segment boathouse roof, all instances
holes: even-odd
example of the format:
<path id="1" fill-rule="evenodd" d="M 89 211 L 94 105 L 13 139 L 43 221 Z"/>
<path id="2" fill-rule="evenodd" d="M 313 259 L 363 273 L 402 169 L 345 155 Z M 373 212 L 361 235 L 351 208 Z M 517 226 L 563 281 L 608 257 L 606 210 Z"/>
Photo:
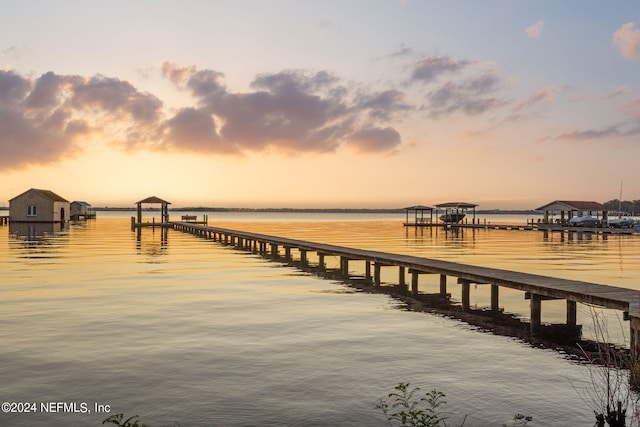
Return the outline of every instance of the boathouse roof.
<path id="1" fill-rule="evenodd" d="M 474 208 L 478 206 L 477 204 L 468 203 L 464 202 L 445 202 L 447 203 L 442 203 L 434 205 L 438 208 L 456 208 L 460 209 L 461 208 L 465 209 L 470 208 Z"/>
<path id="2" fill-rule="evenodd" d="M 64 202 L 69 203 L 68 200 L 65 199 L 52 191 L 48 190 L 31 188 L 32 189 L 30 189 L 11 199 L 9 200 L 11 201 L 16 199 L 30 192 L 35 192 L 40 195 L 52 201 Z"/>
<path id="3" fill-rule="evenodd" d="M 600 203 L 592 201 L 563 201 L 557 200 L 537 208 L 534 210 L 547 211 L 607 211 L 606 207 Z"/>
<path id="4" fill-rule="evenodd" d="M 171 204 L 170 202 L 166 201 L 155 196 L 151 196 L 140 201 L 136 202 L 137 204 L 148 203 L 154 203 L 167 204 Z"/>
<path id="5" fill-rule="evenodd" d="M 81 206 L 91 207 L 89 206 L 92 206 L 88 203 L 83 201 L 75 201 L 71 203 L 73 204 L 77 204 Z"/>
<path id="6" fill-rule="evenodd" d="M 416 205 L 414 206 L 402 208 L 405 210 L 412 211 L 414 210 L 419 211 L 434 210 L 435 208 L 430 206 L 420 205 Z"/>

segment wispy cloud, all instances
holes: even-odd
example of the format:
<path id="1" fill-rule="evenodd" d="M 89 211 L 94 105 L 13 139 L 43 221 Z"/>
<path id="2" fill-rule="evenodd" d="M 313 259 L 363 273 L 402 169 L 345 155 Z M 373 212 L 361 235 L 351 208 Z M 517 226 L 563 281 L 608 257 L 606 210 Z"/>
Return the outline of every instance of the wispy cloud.
<path id="1" fill-rule="evenodd" d="M 613 38 L 612 45 L 619 50 L 619 51 L 625 59 L 635 59 L 640 58 L 640 29 L 634 29 L 635 24 L 631 22 L 632 23 L 626 23 L 615 32 Z"/>
<path id="2" fill-rule="evenodd" d="M 541 20 L 535 24 L 531 26 L 526 28 L 525 31 L 529 38 L 536 39 L 540 38 L 542 31 L 544 27 L 544 22 Z"/>
<path id="3" fill-rule="evenodd" d="M 504 105 L 504 101 L 493 95 L 501 87 L 501 81 L 495 68 L 491 65 L 468 59 L 457 59 L 447 56 L 432 56 L 420 60 L 415 63 L 411 75 L 410 82 L 423 84 L 430 88 L 425 97 L 429 103 L 424 109 L 428 111 L 429 116 L 437 117 L 458 112 L 462 112 L 469 115 L 477 115 Z"/>
<path id="4" fill-rule="evenodd" d="M 537 105 L 549 105 L 553 103 L 555 99 L 557 92 L 556 88 L 548 87 L 538 89 L 538 90 L 530 96 L 514 105 L 513 110 L 515 112 L 519 112 L 524 109 L 531 108 Z"/>

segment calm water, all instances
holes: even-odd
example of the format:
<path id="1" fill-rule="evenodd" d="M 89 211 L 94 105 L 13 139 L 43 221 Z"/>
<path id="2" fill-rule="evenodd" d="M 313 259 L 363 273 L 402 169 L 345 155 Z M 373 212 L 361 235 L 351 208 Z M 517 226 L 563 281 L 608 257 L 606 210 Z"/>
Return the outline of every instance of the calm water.
<path id="1" fill-rule="evenodd" d="M 0 414 L 0 426 L 98 426 L 110 413 L 95 414 L 94 403 L 110 405 L 111 413 L 139 414 L 142 421 L 153 426 L 183 426 L 384 426 L 388 423 L 372 406 L 399 382 L 410 382 L 426 391 L 434 387 L 446 393 L 451 425 L 457 425 L 468 414 L 465 426 L 500 426 L 518 412 L 533 416 L 537 426 L 593 426 L 592 409 L 577 393 L 586 385 L 588 369 L 549 350 L 535 349 L 514 339 L 479 332 L 464 323 L 428 314 L 403 311 L 389 296 L 358 293 L 341 283 L 314 277 L 293 268 L 172 230 L 164 242 L 159 231 L 143 230 L 140 242 L 130 230 L 129 214 L 99 213 L 98 220 L 71 226 L 57 234 L 32 241 L 9 236 L 7 227 L 0 227 L 0 401 L 17 402 L 86 402 L 93 413 Z M 402 228 L 403 215 L 368 215 L 221 213 L 208 215 L 211 225 L 363 248 L 416 255 L 640 289 L 640 235 L 563 241 L 557 234 L 544 239 L 541 232 L 478 230 L 455 234 L 441 231 Z M 501 292 L 501 306 L 527 317 L 528 305 L 521 292 Z M 564 319 L 564 304 L 544 301 L 543 322 Z M 481 286 L 472 289 L 472 304 L 488 305 L 488 291 Z M 436 289 L 435 278 L 421 277 L 420 290 Z M 383 269 L 383 280 L 396 281 L 397 269 Z M 579 322 L 589 322 L 588 308 L 579 306 Z M 460 288 L 451 282 L 449 288 L 455 299 Z M 495 223 L 524 218 L 490 218 Z"/>

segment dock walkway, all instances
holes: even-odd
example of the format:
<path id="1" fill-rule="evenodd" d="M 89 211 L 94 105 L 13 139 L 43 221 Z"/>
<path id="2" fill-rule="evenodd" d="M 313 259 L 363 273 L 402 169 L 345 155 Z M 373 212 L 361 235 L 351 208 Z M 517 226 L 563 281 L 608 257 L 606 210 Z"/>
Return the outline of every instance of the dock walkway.
<path id="1" fill-rule="evenodd" d="M 525 298 L 530 298 L 531 302 L 530 325 L 531 333 L 535 334 L 540 329 L 542 301 L 550 299 L 564 299 L 567 303 L 567 325 L 576 326 L 576 303 L 588 304 L 623 311 L 625 320 L 630 320 L 630 347 L 634 353 L 639 342 L 640 324 L 640 291 L 601 284 L 557 278 L 513 271 L 482 267 L 414 256 L 390 253 L 325 244 L 184 222 L 169 222 L 168 226 L 176 230 L 189 233 L 243 249 L 275 257 L 279 256 L 280 248 L 284 249 L 285 258 L 292 259 L 292 249 L 298 251 L 299 262 L 303 265 L 309 266 L 307 252 L 316 252 L 318 261 L 317 268 L 322 271 L 325 267 L 324 260 L 326 256 L 340 257 L 340 274 L 344 279 L 349 279 L 349 261 L 365 261 L 365 278 L 371 280 L 375 286 L 381 286 L 381 267 L 399 267 L 398 283 L 405 286 L 405 270 L 411 275 L 411 289 L 406 291 L 413 295 L 418 295 L 418 278 L 420 274 L 440 274 L 440 293 L 442 297 L 447 297 L 447 276 L 457 278 L 457 283 L 462 285 L 461 295 L 462 309 L 467 312 L 470 308 L 470 284 L 485 284 L 491 286 L 491 311 L 499 313 L 499 287 L 505 287 L 525 292 Z M 374 272 L 372 277 L 371 268 L 372 264 Z"/>

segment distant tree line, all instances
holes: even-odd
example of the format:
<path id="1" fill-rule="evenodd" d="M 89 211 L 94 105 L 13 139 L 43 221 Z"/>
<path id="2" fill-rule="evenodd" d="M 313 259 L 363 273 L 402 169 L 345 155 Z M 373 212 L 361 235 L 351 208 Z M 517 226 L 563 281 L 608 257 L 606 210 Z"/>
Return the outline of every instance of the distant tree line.
<path id="1" fill-rule="evenodd" d="M 614 199 L 604 203 L 604 205 L 608 210 L 613 211 L 617 211 L 619 210 L 624 212 L 633 213 L 640 213 L 640 200 L 628 201 L 619 201 L 618 199 Z"/>

